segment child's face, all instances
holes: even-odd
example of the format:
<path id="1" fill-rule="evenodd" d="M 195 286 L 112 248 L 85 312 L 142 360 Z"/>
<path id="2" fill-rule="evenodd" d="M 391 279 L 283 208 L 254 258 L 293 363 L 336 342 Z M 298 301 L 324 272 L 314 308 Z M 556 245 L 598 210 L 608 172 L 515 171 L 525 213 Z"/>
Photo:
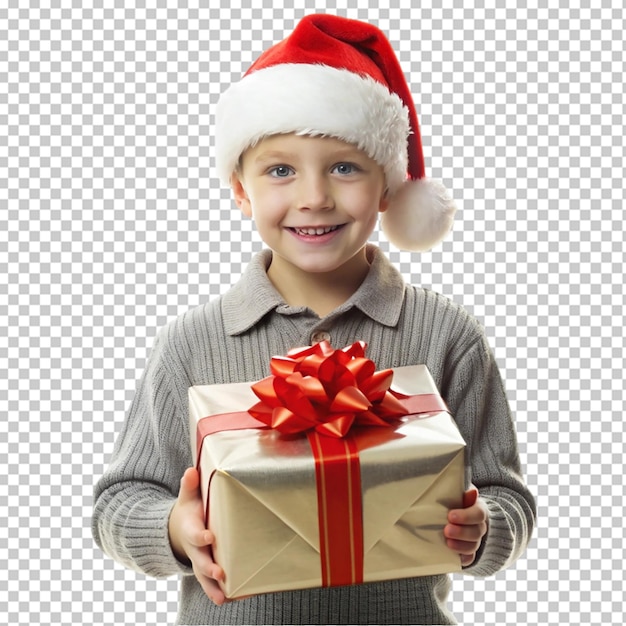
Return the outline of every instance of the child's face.
<path id="1" fill-rule="evenodd" d="M 273 135 L 245 152 L 242 158 L 240 171 L 233 175 L 232 181 L 236 202 L 246 215 L 254 218 L 258 230 L 263 240 L 274 252 L 273 266 L 277 260 L 285 267 L 313 273 L 334 271 L 345 265 L 362 251 L 375 226 L 378 214 L 386 209 L 385 178 L 381 167 L 355 146 L 334 138 L 290 135 Z"/>

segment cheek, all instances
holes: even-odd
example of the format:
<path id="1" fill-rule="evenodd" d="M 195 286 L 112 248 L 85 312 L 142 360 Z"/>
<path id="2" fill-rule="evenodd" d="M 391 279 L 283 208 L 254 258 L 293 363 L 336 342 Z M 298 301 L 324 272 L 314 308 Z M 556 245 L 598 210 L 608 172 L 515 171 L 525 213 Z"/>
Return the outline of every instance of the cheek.
<path id="1" fill-rule="evenodd" d="M 360 193 L 352 195 L 351 202 L 355 216 L 357 215 L 365 221 L 375 223 L 378 218 L 381 206 L 382 191 L 377 187 L 372 186 L 359 190 Z"/>
<path id="2" fill-rule="evenodd" d="M 258 222 L 270 223 L 281 219 L 285 213 L 287 204 L 285 194 L 272 189 L 258 190 L 250 196 L 252 217 Z"/>
<path id="3" fill-rule="evenodd" d="M 264 206 L 268 207 L 268 209 L 276 211 L 282 210 L 290 204 L 290 191 L 285 187 L 268 185 L 265 189 L 260 199 Z"/>

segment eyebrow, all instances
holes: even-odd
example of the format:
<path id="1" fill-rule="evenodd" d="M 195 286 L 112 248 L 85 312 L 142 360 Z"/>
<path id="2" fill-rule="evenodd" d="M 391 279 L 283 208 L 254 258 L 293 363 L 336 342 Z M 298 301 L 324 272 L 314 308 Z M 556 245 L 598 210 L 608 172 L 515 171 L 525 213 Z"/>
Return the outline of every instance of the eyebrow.
<path id="1" fill-rule="evenodd" d="M 269 150 L 269 151 L 261 153 L 253 159 L 257 163 L 267 161 L 279 161 L 284 160 L 288 161 L 291 159 L 299 157 L 299 153 L 296 151 Z M 361 153 L 357 148 L 353 148 L 340 148 L 331 152 L 328 156 L 333 160 L 339 160 L 349 158 L 357 158 Z"/>
<path id="2" fill-rule="evenodd" d="M 266 152 L 262 152 L 254 158 L 254 162 L 262 162 L 268 160 L 274 161 L 275 160 L 288 160 L 294 157 L 297 154 L 293 152 L 278 151 L 276 150 L 271 150 Z"/>

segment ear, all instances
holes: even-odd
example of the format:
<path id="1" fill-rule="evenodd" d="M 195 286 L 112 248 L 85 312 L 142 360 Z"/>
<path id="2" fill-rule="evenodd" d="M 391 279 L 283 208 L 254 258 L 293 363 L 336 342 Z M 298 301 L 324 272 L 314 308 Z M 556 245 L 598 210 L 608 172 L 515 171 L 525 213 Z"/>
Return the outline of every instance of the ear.
<path id="1" fill-rule="evenodd" d="M 382 213 L 386 212 L 389 207 L 390 199 L 390 194 L 388 189 L 386 188 L 381 197 L 379 204 L 379 212 Z"/>
<path id="2" fill-rule="evenodd" d="M 235 171 L 231 174 L 230 182 L 235 202 L 244 215 L 248 217 L 252 217 L 252 212 L 250 200 L 244 186 L 239 173 Z"/>

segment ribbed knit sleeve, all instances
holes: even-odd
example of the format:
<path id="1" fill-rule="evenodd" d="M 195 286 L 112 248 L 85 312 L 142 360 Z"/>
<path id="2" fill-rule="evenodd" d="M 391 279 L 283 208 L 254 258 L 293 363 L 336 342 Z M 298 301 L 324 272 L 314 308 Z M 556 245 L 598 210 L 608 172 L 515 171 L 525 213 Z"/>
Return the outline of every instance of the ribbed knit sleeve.
<path id="1" fill-rule="evenodd" d="M 94 511 L 92 521 L 92 531 L 96 542 L 104 552 L 127 567 L 155 577 L 163 577 L 192 571 L 177 561 L 171 550 L 168 533 L 168 518 L 178 492 L 181 474 L 191 463 L 188 440 L 187 409 L 176 389 L 176 376 L 166 366 L 166 336 L 170 329 L 165 327 L 155 342 L 146 368 L 115 446 L 108 470 L 96 485 L 94 493 Z"/>
<path id="2" fill-rule="evenodd" d="M 475 562 L 464 573 L 480 576 L 488 576 L 508 566 L 520 556 L 529 542 L 535 522 L 536 510 L 535 501 L 523 479 L 518 450 L 516 431 L 500 375 L 492 353 L 478 325 L 471 319 L 463 342 L 458 342 L 449 355 L 446 377 L 442 385 L 449 406 L 467 443 L 467 452 L 472 482 L 477 488 L 489 511 L 488 531 Z"/>

